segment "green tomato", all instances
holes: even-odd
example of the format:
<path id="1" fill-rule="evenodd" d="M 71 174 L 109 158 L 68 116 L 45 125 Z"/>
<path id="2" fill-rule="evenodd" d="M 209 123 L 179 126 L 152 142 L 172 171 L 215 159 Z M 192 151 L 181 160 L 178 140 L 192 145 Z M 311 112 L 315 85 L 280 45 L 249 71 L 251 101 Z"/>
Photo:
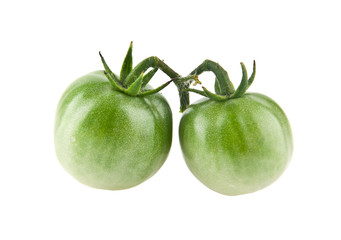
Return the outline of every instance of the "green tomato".
<path id="1" fill-rule="evenodd" d="M 192 173 L 208 188 L 225 195 L 238 195 L 257 191 L 269 185 L 279 178 L 286 168 L 291 158 L 293 150 L 293 139 L 289 122 L 285 114 L 279 106 L 270 98 L 261 94 L 253 93 L 247 93 L 241 97 L 224 101 L 216 101 L 205 98 L 191 105 L 184 113 L 181 120 L 179 130 L 180 143 L 186 163 Z"/>
<path id="2" fill-rule="evenodd" d="M 95 188 L 114 190 L 125 189 L 138 185 L 156 173 L 164 163 L 170 150 L 172 139 L 172 115 L 170 107 L 164 97 L 160 93 L 144 96 L 131 96 L 113 89 L 103 71 L 96 71 L 80 78 L 71 84 L 61 98 L 57 108 L 54 133 L 55 137 L 55 148 L 57 156 L 62 166 L 75 178 L 82 183 Z"/>

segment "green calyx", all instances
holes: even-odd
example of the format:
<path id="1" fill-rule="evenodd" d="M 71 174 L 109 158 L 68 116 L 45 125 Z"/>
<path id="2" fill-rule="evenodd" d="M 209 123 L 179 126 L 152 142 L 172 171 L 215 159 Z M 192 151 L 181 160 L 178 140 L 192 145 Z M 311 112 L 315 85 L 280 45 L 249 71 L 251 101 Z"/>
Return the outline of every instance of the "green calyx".
<path id="1" fill-rule="evenodd" d="M 151 57 L 144 60 L 140 63 L 133 69 L 133 62 L 132 51 L 133 43 L 131 42 L 121 68 L 120 76 L 118 76 L 112 72 L 101 53 L 100 51 L 99 54 L 105 70 L 104 73 L 108 79 L 113 88 L 116 90 L 131 96 L 144 96 L 156 93 L 160 91 L 168 85 L 173 81 L 173 79 L 160 86 L 155 89 L 149 90 L 145 90 L 145 88 L 157 71 L 159 67 L 155 62 L 160 59 L 155 57 Z M 154 68 L 145 74 L 144 74 L 149 68 Z"/>
<path id="2" fill-rule="evenodd" d="M 203 91 L 195 89 L 190 88 L 182 89 L 182 91 L 189 92 L 194 92 L 198 94 L 202 95 L 216 101 L 224 101 L 230 99 L 242 97 L 250 86 L 254 80 L 256 72 L 256 64 L 254 60 L 253 65 L 253 71 L 249 79 L 246 68 L 244 64 L 245 63 L 241 63 L 242 71 L 242 79 L 240 84 L 236 90 L 235 90 L 233 85 L 229 78 L 227 72 L 217 63 L 210 60 L 206 60 L 194 70 L 189 75 L 199 75 L 206 71 L 210 71 L 214 73 L 216 77 L 215 82 L 215 93 L 213 93 L 206 88 L 202 87 Z"/>

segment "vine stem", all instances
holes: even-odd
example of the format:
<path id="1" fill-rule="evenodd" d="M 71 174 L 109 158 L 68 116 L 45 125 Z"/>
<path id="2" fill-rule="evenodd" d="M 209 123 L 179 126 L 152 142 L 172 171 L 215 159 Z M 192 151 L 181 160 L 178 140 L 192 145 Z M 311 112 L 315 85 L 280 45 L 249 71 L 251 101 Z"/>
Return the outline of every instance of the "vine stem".
<path id="1" fill-rule="evenodd" d="M 220 95 L 222 95 L 229 96 L 233 94 L 235 90 L 233 85 L 229 78 L 229 77 L 226 71 L 217 63 L 207 59 L 189 74 L 192 75 L 199 75 L 204 72 L 209 71 L 213 72 L 215 74 L 216 78 L 216 92 Z"/>
<path id="2" fill-rule="evenodd" d="M 183 78 L 165 63 L 157 57 L 156 56 L 152 56 L 152 57 L 147 58 L 140 62 L 129 74 L 124 81 L 124 85 L 128 86 L 133 83 L 136 78 L 143 72 L 145 72 L 150 68 L 158 68 L 171 78 L 178 89 L 180 100 L 180 112 L 183 112 L 188 106 L 190 102 L 189 101 L 189 93 L 186 91 L 182 91 L 183 89 L 187 89 L 192 81 L 189 79 L 195 79 L 195 75 L 189 77 L 189 76 Z"/>
<path id="3" fill-rule="evenodd" d="M 249 79 L 248 77 L 247 70 L 243 62 L 240 63 L 242 68 L 242 80 L 240 84 L 235 91 L 232 83 L 229 78 L 227 73 L 219 64 L 214 62 L 210 60 L 205 60 L 204 62 L 191 72 L 189 76 L 193 74 L 197 77 L 202 73 L 206 71 L 211 71 L 215 74 L 216 78 L 215 83 L 215 93 L 211 92 L 203 86 L 203 91 L 195 89 L 190 88 L 181 90 L 187 92 L 193 92 L 207 97 L 213 100 L 220 101 L 224 101 L 230 99 L 242 97 L 255 79 L 256 69 L 256 61 L 253 62 L 253 72 Z M 200 82 L 198 79 L 196 83 Z"/>

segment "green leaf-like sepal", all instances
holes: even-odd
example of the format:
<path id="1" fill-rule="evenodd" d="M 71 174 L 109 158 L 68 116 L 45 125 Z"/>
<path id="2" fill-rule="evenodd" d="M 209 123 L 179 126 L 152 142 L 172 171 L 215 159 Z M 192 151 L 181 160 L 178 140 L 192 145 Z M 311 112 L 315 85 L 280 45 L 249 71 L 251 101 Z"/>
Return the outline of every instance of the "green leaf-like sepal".
<path id="1" fill-rule="evenodd" d="M 116 76 L 111 70 L 107 64 L 104 58 L 101 53 L 100 51 L 99 54 L 101 58 L 101 60 L 105 69 L 105 71 L 104 72 L 109 81 L 114 88 L 114 89 L 119 91 L 123 91 L 125 90 L 122 85 L 122 84 Z"/>
<path id="2" fill-rule="evenodd" d="M 115 90 L 123 92 L 125 91 L 125 89 L 116 83 L 116 81 L 110 76 L 112 75 L 109 75 L 105 70 L 104 73 L 107 78 Z"/>
<path id="3" fill-rule="evenodd" d="M 242 63 L 241 62 L 242 72 L 242 80 L 240 84 L 236 90 L 230 98 L 237 98 L 243 96 L 247 89 L 249 85 L 248 84 L 248 77 L 246 68 L 244 64 Z"/>
<path id="4" fill-rule="evenodd" d="M 158 87 L 154 89 L 147 91 L 139 93 L 138 96 L 145 96 L 150 95 L 156 93 L 160 91 L 170 84 L 173 80 L 171 80 Z"/>
<path id="5" fill-rule="evenodd" d="M 256 63 L 257 62 L 253 61 L 253 70 L 252 74 L 249 79 L 248 82 L 248 89 L 250 87 L 253 82 L 255 78 L 256 72 Z"/>
<path id="6" fill-rule="evenodd" d="M 227 99 L 229 98 L 227 96 L 223 96 L 215 94 L 211 92 L 204 87 L 202 87 L 207 97 L 208 97 L 213 100 L 219 101 L 223 101 Z"/>
<path id="7" fill-rule="evenodd" d="M 133 61 L 132 52 L 133 42 L 131 42 L 127 52 L 126 56 L 122 65 L 121 71 L 120 74 L 120 80 L 123 82 L 132 70 L 133 68 Z"/>
<path id="8" fill-rule="evenodd" d="M 140 91 L 142 86 L 143 78 L 143 71 L 138 78 L 130 85 L 128 89 L 125 90 L 125 93 L 131 96 L 137 96 Z"/>
<path id="9" fill-rule="evenodd" d="M 158 68 L 154 68 L 154 69 L 149 71 L 148 73 L 144 75 L 143 79 L 142 88 L 143 88 L 148 84 L 151 79 L 155 74 L 158 70 Z"/>
<path id="10" fill-rule="evenodd" d="M 180 90 L 183 92 L 192 92 L 196 93 L 205 97 L 207 97 L 206 93 L 203 91 L 196 89 L 191 88 L 188 88 Z"/>

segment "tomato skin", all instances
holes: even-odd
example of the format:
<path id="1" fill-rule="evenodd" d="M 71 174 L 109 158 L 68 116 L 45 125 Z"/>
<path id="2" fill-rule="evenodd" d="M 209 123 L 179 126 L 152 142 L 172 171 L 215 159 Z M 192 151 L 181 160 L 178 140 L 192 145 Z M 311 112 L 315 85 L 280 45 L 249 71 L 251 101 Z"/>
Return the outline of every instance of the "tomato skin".
<path id="1" fill-rule="evenodd" d="M 283 110 L 271 99 L 264 95 L 256 93 L 248 93 L 241 97 L 220 102 L 204 98 L 191 105 L 184 113 L 180 122 L 179 131 L 180 145 L 187 165 L 192 173 L 205 185 L 209 188 L 224 195 L 238 195 L 257 191 L 273 183 L 285 170 L 291 158 L 293 150 L 293 139 L 290 124 Z"/>
<path id="2" fill-rule="evenodd" d="M 164 163 L 170 150 L 172 139 L 172 115 L 170 107 L 164 97 L 158 93 L 142 97 L 132 97 L 112 89 L 103 71 L 96 71 L 78 79 L 70 85 L 63 95 L 58 104 L 55 122 L 55 148 L 57 156 L 62 166 L 75 178 L 82 183 L 95 188 L 114 190 L 130 188 L 141 183 L 156 173 Z"/>

